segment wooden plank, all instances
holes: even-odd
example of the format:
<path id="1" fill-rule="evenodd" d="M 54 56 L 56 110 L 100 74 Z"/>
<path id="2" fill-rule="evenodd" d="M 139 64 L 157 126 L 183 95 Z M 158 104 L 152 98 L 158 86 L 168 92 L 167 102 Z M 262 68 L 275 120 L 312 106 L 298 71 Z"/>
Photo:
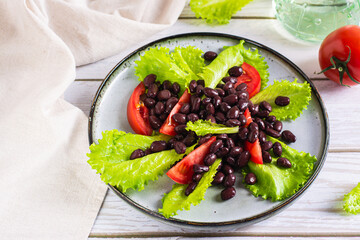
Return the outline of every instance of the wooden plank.
<path id="1" fill-rule="evenodd" d="M 241 36 L 261 43 L 277 51 L 287 57 L 297 65 L 310 77 L 315 78 L 321 77 L 324 75 L 317 75 L 316 72 L 320 72 L 320 69 L 318 65 L 317 54 L 319 46 L 318 44 L 301 43 L 283 34 L 278 22 L 274 19 L 258 20 L 260 19 L 237 19 L 233 20 L 227 25 L 215 26 L 209 25 L 201 21 L 193 19 L 181 19 L 176 22 L 174 26 L 169 28 L 162 32 L 150 37 L 145 41 L 138 43 L 124 51 L 118 54 L 114 53 L 114 56 L 99 61 L 95 63 L 83 66 L 77 68 L 76 79 L 103 79 L 107 74 L 120 60 L 133 51 L 147 43 L 163 37 L 182 33 L 195 32 L 218 32 Z"/>
<path id="2" fill-rule="evenodd" d="M 358 119 L 353 117 L 360 114 L 360 109 L 358 105 L 360 101 L 360 94 L 357 94 L 358 90 L 358 87 L 348 88 L 339 86 L 333 82 L 328 80 L 316 80 L 314 83 L 321 95 L 326 106 L 329 115 L 331 136 L 330 141 L 330 151 L 360 151 L 360 146 L 359 142 L 360 130 L 358 126 Z M 95 94 L 101 82 L 99 81 L 75 81 L 70 86 L 65 93 L 65 99 L 81 109 L 87 114 L 88 114 Z"/>
<path id="3" fill-rule="evenodd" d="M 115 195 L 112 191 L 109 191 L 91 232 L 90 236 L 152 237 L 156 237 L 185 236 L 192 237 L 201 235 L 203 237 L 244 236 L 304 236 L 302 237 L 315 236 L 323 237 L 332 236 L 360 236 L 360 218 L 357 216 L 347 216 L 341 208 L 343 196 L 353 188 L 360 179 L 359 175 L 360 167 L 360 153 L 329 153 L 326 163 L 318 177 L 312 185 L 302 197 L 286 210 L 275 216 L 269 219 L 249 227 L 227 231 L 214 230 L 204 231 L 199 231 L 188 229 L 169 226 L 154 220 L 129 206 Z"/>
<path id="4" fill-rule="evenodd" d="M 248 4 L 235 14 L 234 13 L 233 18 L 247 18 L 251 17 L 262 18 L 274 18 L 274 14 L 272 10 L 272 1 L 270 0 L 254 0 Z M 195 18 L 195 14 L 191 11 L 191 9 L 189 5 L 189 1 L 187 1 L 187 3 L 183 11 L 180 16 L 180 20 L 182 18 Z"/>

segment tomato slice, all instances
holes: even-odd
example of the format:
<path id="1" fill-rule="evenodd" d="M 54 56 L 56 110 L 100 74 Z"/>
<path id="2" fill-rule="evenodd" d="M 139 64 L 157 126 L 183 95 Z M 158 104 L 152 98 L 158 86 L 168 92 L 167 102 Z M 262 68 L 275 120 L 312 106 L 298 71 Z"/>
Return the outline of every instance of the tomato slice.
<path id="1" fill-rule="evenodd" d="M 131 127 L 135 133 L 145 135 L 151 135 L 153 131 L 150 125 L 149 120 L 149 111 L 148 109 L 140 99 L 140 97 L 146 90 L 144 85 L 142 81 L 134 90 L 128 102 L 127 109 L 127 115 L 128 121 Z"/>
<path id="2" fill-rule="evenodd" d="M 245 63 L 242 64 L 243 73 L 240 77 L 236 78 L 238 79 L 238 81 L 235 85 L 235 87 L 236 87 L 242 83 L 246 83 L 248 88 L 247 89 L 247 90 L 249 94 L 249 99 L 259 92 L 260 90 L 261 84 L 261 80 L 260 76 L 258 72 L 254 67 L 249 64 Z"/>
<path id="3" fill-rule="evenodd" d="M 172 116 L 180 111 L 180 110 L 184 103 L 189 103 L 190 101 L 191 94 L 188 91 L 188 89 L 186 89 L 180 98 L 178 102 L 171 111 L 166 120 L 161 127 L 159 131 L 159 132 L 167 135 L 174 136 L 177 134 L 175 130 L 175 126 L 179 125 L 177 123 L 173 121 Z"/>
<path id="4" fill-rule="evenodd" d="M 247 141 L 245 141 L 245 149 L 250 152 L 251 157 L 250 160 L 255 163 L 259 164 L 263 164 L 262 153 L 260 143 L 258 138 L 254 143 L 251 143 Z M 245 127 L 247 127 L 252 121 L 251 115 L 248 109 L 245 110 L 244 114 L 247 120 Z"/>
<path id="5" fill-rule="evenodd" d="M 203 161 L 205 157 L 210 151 L 210 147 L 212 143 L 216 141 L 216 137 L 214 136 L 193 151 L 174 166 L 166 173 L 168 177 L 169 177 L 174 181 L 181 184 L 187 184 L 191 182 L 194 171 L 193 173 L 193 168 L 194 164 L 203 164 Z"/>

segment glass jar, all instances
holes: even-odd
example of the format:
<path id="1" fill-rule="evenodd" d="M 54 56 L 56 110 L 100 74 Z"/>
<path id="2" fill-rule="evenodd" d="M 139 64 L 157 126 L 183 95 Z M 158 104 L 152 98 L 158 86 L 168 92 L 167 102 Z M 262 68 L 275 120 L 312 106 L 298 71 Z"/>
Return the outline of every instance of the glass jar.
<path id="1" fill-rule="evenodd" d="M 331 32 L 340 27 L 346 25 L 359 25 L 360 21 L 360 0 L 273 0 L 273 7 L 277 18 L 285 29 L 297 38 L 307 41 L 314 42 L 320 42 Z"/>

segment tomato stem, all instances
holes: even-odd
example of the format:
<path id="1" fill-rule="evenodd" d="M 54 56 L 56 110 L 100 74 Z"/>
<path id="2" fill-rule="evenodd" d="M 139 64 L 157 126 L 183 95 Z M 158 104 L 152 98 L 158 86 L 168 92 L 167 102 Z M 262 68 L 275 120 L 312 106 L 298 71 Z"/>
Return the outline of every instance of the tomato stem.
<path id="1" fill-rule="evenodd" d="M 351 58 L 351 50 L 349 46 L 345 46 L 349 48 L 349 54 L 346 60 L 344 61 L 341 60 L 333 56 L 330 58 L 331 65 L 323 70 L 318 74 L 323 73 L 331 69 L 337 69 L 339 72 L 339 81 L 342 86 L 345 86 L 350 87 L 349 85 L 345 85 L 343 84 L 343 80 L 344 72 L 346 72 L 346 73 L 350 79 L 351 80 L 356 83 L 359 84 L 360 84 L 360 82 L 354 79 L 351 75 L 347 66 Z"/>

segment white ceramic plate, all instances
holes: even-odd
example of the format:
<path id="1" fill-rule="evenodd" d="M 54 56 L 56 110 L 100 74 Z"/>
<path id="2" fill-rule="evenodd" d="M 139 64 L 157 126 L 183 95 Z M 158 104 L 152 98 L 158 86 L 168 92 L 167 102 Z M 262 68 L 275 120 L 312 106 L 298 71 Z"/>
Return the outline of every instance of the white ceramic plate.
<path id="1" fill-rule="evenodd" d="M 149 183 L 145 190 L 139 192 L 131 190 L 124 194 L 110 186 L 120 197 L 136 208 L 159 220 L 172 224 L 197 228 L 217 227 L 222 228 L 244 226 L 268 218 L 288 206 L 306 190 L 318 174 L 325 160 L 329 138 L 329 129 L 326 111 L 319 95 L 314 86 L 300 69 L 283 56 L 271 49 L 258 43 L 245 39 L 245 47 L 259 49 L 259 53 L 264 56 L 269 66 L 270 79 L 269 84 L 275 79 L 286 79 L 292 81 L 297 78 L 299 82 L 308 81 L 312 88 L 312 99 L 306 111 L 296 121 L 290 122 L 284 121 L 284 129 L 290 129 L 297 137 L 297 141 L 290 146 L 296 149 L 307 152 L 316 156 L 318 160 L 315 165 L 314 172 L 306 184 L 293 196 L 283 201 L 273 202 L 252 196 L 250 192 L 242 186 L 241 181 L 237 180 L 236 185 L 237 195 L 228 201 L 220 201 L 220 187 L 212 187 L 207 190 L 204 201 L 197 206 L 192 206 L 190 211 L 180 211 L 178 215 L 173 218 L 167 219 L 157 212 L 160 207 L 163 194 L 171 190 L 173 182 L 165 175 L 160 177 L 158 181 Z M 139 82 L 134 74 L 134 63 L 148 48 L 163 46 L 173 49 L 177 46 L 186 46 L 190 45 L 198 47 L 205 52 L 209 50 L 220 52 L 224 46 L 231 46 L 236 44 L 243 38 L 235 36 L 215 33 L 191 33 L 167 37 L 151 43 L 133 52 L 116 65 L 102 83 L 95 97 L 89 117 L 89 136 L 90 144 L 100 138 L 102 132 L 106 130 L 117 129 L 128 132 L 132 132 L 126 117 L 126 108 L 128 100 L 133 90 Z M 239 173 L 237 179 L 241 178 Z"/>

